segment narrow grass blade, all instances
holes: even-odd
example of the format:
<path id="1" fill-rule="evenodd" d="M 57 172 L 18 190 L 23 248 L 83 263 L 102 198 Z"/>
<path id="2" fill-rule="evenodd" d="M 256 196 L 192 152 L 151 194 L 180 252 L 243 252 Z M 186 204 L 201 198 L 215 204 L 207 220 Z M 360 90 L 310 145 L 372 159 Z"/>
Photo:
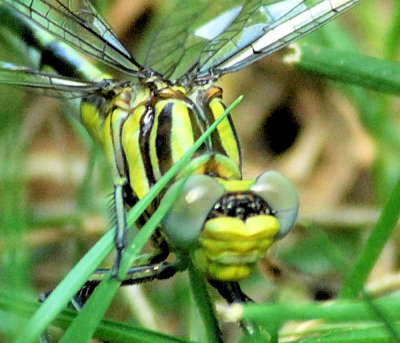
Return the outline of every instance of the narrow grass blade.
<path id="1" fill-rule="evenodd" d="M 346 279 L 339 297 L 343 299 L 357 297 L 363 289 L 368 276 L 380 255 L 384 247 L 393 231 L 400 216 L 400 179 L 399 179 L 388 200 L 382 211 L 381 215 L 371 233 L 352 271 Z"/>
<path id="2" fill-rule="evenodd" d="M 180 338 L 164 334 L 147 329 L 126 324 L 107 319 L 103 319 L 100 323 L 96 331 L 96 336 L 103 341 L 107 341 L 112 338 L 120 343 L 125 342 L 129 343 L 133 341 L 136 342 L 146 342 L 151 343 L 158 342 L 183 343 L 189 341 Z M 9 315 L 6 311 L 13 310 L 16 315 L 11 319 L 23 322 L 35 312 L 39 305 L 34 298 L 25 295 L 20 292 L 12 292 L 0 291 L 0 318 L 2 313 Z M 57 326 L 63 329 L 67 329 L 78 313 L 71 309 L 66 309 L 57 315 L 53 323 Z"/>
<path id="3" fill-rule="evenodd" d="M 363 300 L 341 300 L 328 304 L 308 303 L 300 303 L 258 304 L 250 303 L 243 305 L 236 304 L 226 309 L 224 315 L 228 318 L 237 320 L 245 319 L 269 325 L 274 324 L 279 324 L 291 320 L 302 320 L 321 319 L 333 322 L 360 321 L 374 321 L 379 322 L 380 320 L 375 311 Z M 398 320 L 400 317 L 400 297 L 397 295 L 392 295 L 374 301 L 374 305 L 382 311 L 393 320 Z"/>
<path id="4" fill-rule="evenodd" d="M 364 55 L 354 52 L 344 51 L 319 45 L 314 45 L 306 43 L 296 45 L 300 51 L 295 51 L 295 54 L 286 56 L 285 60 L 305 71 L 335 80 L 368 88 L 376 91 L 395 94 L 400 94 L 400 65 L 396 63 Z"/>

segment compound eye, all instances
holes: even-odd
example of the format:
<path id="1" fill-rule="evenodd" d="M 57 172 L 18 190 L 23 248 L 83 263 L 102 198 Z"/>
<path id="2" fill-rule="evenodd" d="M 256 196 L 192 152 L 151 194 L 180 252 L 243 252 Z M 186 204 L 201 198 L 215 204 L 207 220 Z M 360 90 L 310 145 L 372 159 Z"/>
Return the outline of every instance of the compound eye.
<path id="1" fill-rule="evenodd" d="M 297 191 L 294 185 L 285 177 L 281 174 L 275 171 L 267 171 L 260 175 L 256 180 L 255 183 L 250 190 L 266 201 L 273 211 L 280 224 L 280 229 L 275 238 L 280 239 L 290 232 L 294 225 L 298 214 L 299 204 Z"/>
<path id="2" fill-rule="evenodd" d="M 185 184 L 181 194 L 164 217 L 162 221 L 163 228 L 169 242 L 174 246 L 186 249 L 197 242 L 200 233 L 204 223 L 209 213 L 217 201 L 225 192 L 224 188 L 215 178 L 200 174 L 190 176 Z M 176 185 L 172 185 L 167 192 L 176 192 Z"/>

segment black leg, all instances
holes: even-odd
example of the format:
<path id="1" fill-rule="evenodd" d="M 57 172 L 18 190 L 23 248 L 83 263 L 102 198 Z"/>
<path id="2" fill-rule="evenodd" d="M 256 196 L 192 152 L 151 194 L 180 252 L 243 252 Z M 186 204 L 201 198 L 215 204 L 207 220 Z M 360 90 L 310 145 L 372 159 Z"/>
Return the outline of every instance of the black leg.
<path id="1" fill-rule="evenodd" d="M 215 288 L 216 288 L 220 295 L 226 300 L 228 304 L 253 302 L 253 300 L 244 293 L 241 288 L 238 282 L 224 282 L 216 280 L 209 280 L 209 283 Z M 263 329 L 256 324 L 248 321 L 241 321 L 240 325 L 245 334 L 255 338 L 258 341 L 265 341 L 270 338 L 269 334 Z"/>
<path id="2" fill-rule="evenodd" d="M 125 286 L 139 284 L 155 280 L 162 280 L 170 278 L 178 272 L 184 270 L 184 268 L 178 260 L 174 262 L 163 262 L 152 264 L 132 267 L 128 272 L 126 278 L 122 281 L 121 286 Z M 85 284 L 77 293 L 74 297 L 71 303 L 75 309 L 80 310 L 101 281 L 110 271 L 110 269 L 97 269 L 92 276 L 92 279 L 88 280 Z"/>
<path id="3" fill-rule="evenodd" d="M 126 180 L 121 178 L 118 183 L 114 181 L 114 197 L 115 217 L 116 227 L 115 236 L 115 240 L 116 256 L 112 270 L 112 277 L 117 277 L 118 276 L 122 253 L 126 246 L 126 233 L 127 227 L 123 194 L 123 188 L 126 183 Z"/>
<path id="4" fill-rule="evenodd" d="M 231 304 L 235 302 L 252 302 L 253 300 L 249 297 L 242 291 L 238 282 L 224 282 L 217 280 L 209 280 L 210 285 L 214 287 L 219 293 L 227 302 L 229 304 Z"/>

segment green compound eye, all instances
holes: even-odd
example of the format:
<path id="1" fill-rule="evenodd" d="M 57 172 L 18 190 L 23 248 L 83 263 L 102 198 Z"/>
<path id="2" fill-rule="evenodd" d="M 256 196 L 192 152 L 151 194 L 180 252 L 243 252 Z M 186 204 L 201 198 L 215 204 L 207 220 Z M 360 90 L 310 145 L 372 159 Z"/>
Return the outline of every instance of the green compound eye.
<path id="1" fill-rule="evenodd" d="M 192 175 L 187 181 L 181 194 L 163 219 L 162 224 L 168 240 L 173 246 L 186 249 L 197 242 L 204 223 L 209 213 L 217 201 L 225 192 L 224 187 L 213 178 L 205 175 Z M 175 192 L 176 188 L 174 184 L 167 192 Z"/>
<path id="2" fill-rule="evenodd" d="M 265 200 L 274 212 L 274 214 L 280 223 L 281 227 L 275 238 L 279 239 L 287 235 L 294 225 L 297 217 L 299 207 L 299 203 L 297 191 L 294 185 L 285 177 L 281 174 L 275 171 L 267 171 L 260 175 L 256 180 L 255 183 L 250 190 Z"/>

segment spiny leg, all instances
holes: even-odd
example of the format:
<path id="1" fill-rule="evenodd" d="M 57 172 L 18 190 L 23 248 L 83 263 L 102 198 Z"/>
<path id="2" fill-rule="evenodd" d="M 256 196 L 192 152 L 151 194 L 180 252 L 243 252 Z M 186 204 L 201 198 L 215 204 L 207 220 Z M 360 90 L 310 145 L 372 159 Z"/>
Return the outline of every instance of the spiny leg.
<path id="1" fill-rule="evenodd" d="M 116 256 L 112 270 L 112 277 L 117 277 L 118 276 L 121 259 L 123 251 L 126 246 L 127 224 L 126 220 L 125 207 L 123 195 L 123 189 L 127 182 L 126 178 L 119 178 L 118 182 L 114 182 L 114 197 L 115 219 L 116 224 L 115 239 Z"/>
<path id="2" fill-rule="evenodd" d="M 126 286 L 144 283 L 155 280 L 162 280 L 167 279 L 173 276 L 178 272 L 184 270 L 184 267 L 179 260 L 172 262 L 163 262 L 146 265 L 132 267 L 128 272 L 127 276 L 122 281 L 121 286 Z M 110 271 L 110 269 L 97 269 L 92 276 L 92 279 L 88 280 L 82 288 L 76 294 L 71 301 L 71 303 L 76 310 L 81 310 L 83 306 L 98 285 Z"/>

